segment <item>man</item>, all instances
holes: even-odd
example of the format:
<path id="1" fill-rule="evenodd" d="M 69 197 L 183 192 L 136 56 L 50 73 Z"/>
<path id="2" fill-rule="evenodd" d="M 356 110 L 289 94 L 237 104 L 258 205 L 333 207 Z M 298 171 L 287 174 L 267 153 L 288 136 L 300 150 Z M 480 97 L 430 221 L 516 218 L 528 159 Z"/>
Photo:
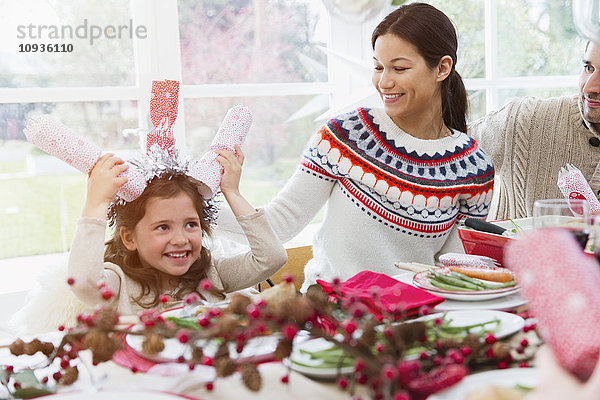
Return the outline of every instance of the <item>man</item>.
<path id="1" fill-rule="evenodd" d="M 512 100 L 502 108 L 470 124 L 468 134 L 476 139 L 485 152 L 494 160 L 496 172 L 495 194 L 488 219 L 522 218 L 532 216 L 534 200 L 564 197 L 556 185 L 560 169 L 570 163 L 581 170 L 595 194 L 600 192 L 600 45 L 587 42 L 579 84 L 580 91 L 578 95 L 547 99 L 525 98 Z"/>

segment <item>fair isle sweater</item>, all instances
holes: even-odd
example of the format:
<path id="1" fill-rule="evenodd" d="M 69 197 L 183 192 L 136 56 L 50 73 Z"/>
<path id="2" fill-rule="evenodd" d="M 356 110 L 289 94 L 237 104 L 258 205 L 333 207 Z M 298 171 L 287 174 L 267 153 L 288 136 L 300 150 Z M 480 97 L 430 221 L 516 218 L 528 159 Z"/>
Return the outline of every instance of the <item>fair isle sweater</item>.
<path id="1" fill-rule="evenodd" d="M 475 138 L 494 162 L 497 174 L 494 199 L 488 219 L 498 219 L 532 217 L 533 213 L 534 200 L 558 198 L 564 197 L 557 185 L 559 171 L 569 163 L 580 169 L 595 193 L 600 191 L 600 147 L 590 146 L 589 138 L 600 136 L 589 123 L 584 121 L 578 105 L 578 95 L 564 97 L 544 99 L 526 97 L 512 100 L 499 110 L 491 113 L 469 125 L 468 130 L 469 135 Z"/>
<path id="2" fill-rule="evenodd" d="M 383 110 L 362 108 L 330 120 L 312 137 L 295 173 L 282 190 L 264 209 L 269 222 L 282 241 L 290 240 L 309 223 L 325 203 L 326 212 L 320 228 L 313 239 L 313 259 L 306 264 L 303 291 L 318 279 L 330 280 L 336 277 L 344 280 L 363 270 L 370 270 L 391 275 L 398 273 L 395 262 L 401 261 L 433 264 L 435 255 L 441 251 L 457 221 L 465 217 L 486 218 L 492 197 L 494 169 L 491 161 L 474 140 L 463 133 L 455 131 L 450 136 L 435 140 L 421 140 L 402 131 Z M 232 227 L 231 214 L 221 212 L 219 219 L 220 230 L 227 230 Z M 451 250 L 456 250 L 458 238 L 454 239 Z"/>

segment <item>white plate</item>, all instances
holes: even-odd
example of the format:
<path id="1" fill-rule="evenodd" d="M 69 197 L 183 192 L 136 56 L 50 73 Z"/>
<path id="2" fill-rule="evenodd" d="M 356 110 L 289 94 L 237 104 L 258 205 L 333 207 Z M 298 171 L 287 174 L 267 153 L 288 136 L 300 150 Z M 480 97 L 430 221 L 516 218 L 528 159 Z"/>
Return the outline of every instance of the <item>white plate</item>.
<path id="1" fill-rule="evenodd" d="M 464 326 L 489 321 L 495 319 L 499 320 L 499 326 L 495 323 L 472 329 L 471 332 L 477 334 L 485 330 L 484 328 L 492 329 L 497 328 L 497 330 L 494 334 L 499 340 L 519 331 L 525 324 L 524 319 L 518 315 L 501 311 L 493 310 L 464 310 L 462 311 L 450 311 L 446 313 L 446 318 L 452 320 L 449 326 Z M 417 320 L 423 320 L 441 317 L 445 313 L 435 313 L 420 318 Z"/>
<path id="2" fill-rule="evenodd" d="M 434 311 L 471 310 L 483 309 L 492 310 L 510 311 L 522 305 L 526 304 L 526 300 L 518 293 L 506 295 L 508 296 L 482 301 L 459 301 L 447 299 L 443 302 L 434 307 Z M 412 285 L 413 278 L 415 274 L 414 272 L 404 271 L 391 277 L 405 283 Z"/>
<path id="3" fill-rule="evenodd" d="M 527 301 L 518 293 L 507 296 L 483 301 L 467 301 L 446 300 L 433 308 L 434 312 L 435 311 L 473 310 L 483 310 L 481 309 L 493 310 L 510 311 L 527 303 Z"/>
<path id="4" fill-rule="evenodd" d="M 140 335 L 126 335 L 125 340 L 127 345 L 135 351 L 140 356 L 148 360 L 159 363 L 168 362 L 172 362 L 183 355 L 188 359 L 192 356 L 190 346 L 180 343 L 177 339 L 173 338 L 162 340 L 165 346 L 163 350 L 156 355 L 148 355 L 142 352 L 142 345 L 144 337 Z M 279 338 L 277 335 L 256 337 L 249 340 L 241 353 L 237 353 L 235 343 L 230 343 L 229 348 L 231 358 L 254 356 L 265 356 L 270 354 L 275 351 Z M 202 346 L 204 354 L 212 357 L 218 349 L 218 345 L 213 341 L 206 341 Z"/>
<path id="5" fill-rule="evenodd" d="M 83 399 L 88 400 L 125 399 L 130 400 L 180 400 L 187 397 L 177 395 L 172 393 L 156 391 L 149 391 L 139 388 L 129 390 L 125 389 L 120 390 L 114 389 L 102 389 L 98 391 L 80 391 L 60 392 L 43 398 L 55 400 L 79 400 Z"/>
<path id="6" fill-rule="evenodd" d="M 299 351 L 301 349 L 312 352 L 326 349 L 335 345 L 322 338 L 311 338 L 306 340 L 300 341 L 294 344 L 294 349 L 290 357 L 283 360 L 284 364 L 293 370 L 312 378 L 321 379 L 334 379 L 341 375 L 351 374 L 354 370 L 354 366 L 339 368 L 329 368 L 309 367 L 296 364 L 290 360 L 296 360 L 305 364 L 311 364 L 318 365 L 321 361 L 312 360 L 309 355 L 308 355 Z"/>
<path id="7" fill-rule="evenodd" d="M 435 394 L 429 397 L 428 400 L 464 400 L 467 394 L 474 390 L 480 389 L 490 384 L 507 387 L 513 387 L 518 384 L 521 384 L 530 387 L 536 387 L 538 380 L 538 374 L 536 368 L 510 368 L 512 369 L 495 370 L 472 374 L 466 377 L 456 385 L 444 391 Z"/>
<path id="8" fill-rule="evenodd" d="M 520 289 L 518 285 L 517 286 L 497 289 L 472 291 L 457 291 L 440 289 L 432 285 L 429 281 L 430 271 L 422 271 L 414 275 L 412 284 L 437 296 L 452 300 L 463 301 L 482 301 L 489 300 L 517 293 Z M 444 267 L 439 267 L 435 269 L 441 273 L 449 274 L 449 270 Z M 487 269 L 493 270 L 500 269 L 499 267 L 484 267 Z M 485 268 L 483 267 L 476 267 L 479 268 Z"/>

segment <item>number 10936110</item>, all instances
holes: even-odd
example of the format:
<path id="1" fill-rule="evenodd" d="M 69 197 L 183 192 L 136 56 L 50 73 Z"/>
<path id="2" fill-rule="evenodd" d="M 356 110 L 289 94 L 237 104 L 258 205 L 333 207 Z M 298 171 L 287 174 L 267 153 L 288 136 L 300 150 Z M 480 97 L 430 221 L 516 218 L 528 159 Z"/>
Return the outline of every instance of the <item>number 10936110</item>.
<path id="1" fill-rule="evenodd" d="M 47 44 L 43 43 L 41 44 L 29 43 L 24 44 L 19 44 L 19 52 L 24 53 L 46 52 L 49 53 L 55 52 L 56 53 L 69 53 L 73 51 L 73 44 Z"/>

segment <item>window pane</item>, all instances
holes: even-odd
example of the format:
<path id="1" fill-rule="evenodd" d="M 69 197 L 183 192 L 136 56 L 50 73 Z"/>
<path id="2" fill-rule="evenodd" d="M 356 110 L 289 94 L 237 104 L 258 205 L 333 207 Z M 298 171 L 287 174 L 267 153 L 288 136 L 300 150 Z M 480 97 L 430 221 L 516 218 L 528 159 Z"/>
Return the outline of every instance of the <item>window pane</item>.
<path id="1" fill-rule="evenodd" d="M 578 93 L 578 88 L 574 86 L 571 88 L 539 88 L 507 89 L 499 90 L 498 95 L 500 105 L 504 105 L 509 99 L 517 97 L 532 96 L 540 98 L 545 98 L 565 96 L 573 95 Z"/>
<path id="2" fill-rule="evenodd" d="M 287 96 L 279 97 L 204 99 L 186 99 L 184 104 L 186 120 L 186 142 L 190 153 L 196 158 L 201 157 L 207 150 L 228 109 L 237 104 L 248 106 L 254 117 L 254 122 L 243 146 L 245 158 L 241 187 L 242 192 L 254 206 L 265 204 L 279 191 L 295 169 L 311 134 L 315 132 L 322 122 L 314 122 L 317 113 L 286 122 L 295 112 L 315 98 L 308 96 Z"/>
<path id="3" fill-rule="evenodd" d="M 460 1 L 432 0 L 433 1 L 425 1 L 444 12 L 454 24 L 456 28 L 459 42 L 458 55 L 458 59 L 456 68 L 463 78 L 480 78 L 485 76 L 485 46 L 484 41 L 485 37 L 484 30 L 484 0 L 464 0 Z"/>
<path id="4" fill-rule="evenodd" d="M 486 112 L 486 90 L 477 90 L 475 91 L 468 91 L 469 108 L 468 117 L 468 121 L 473 121 L 480 118 L 484 116 Z"/>
<path id="5" fill-rule="evenodd" d="M 178 0 L 183 77 L 184 84 L 312 82 L 327 80 L 326 55 L 314 45 L 326 45 L 327 29 L 320 17 L 325 16 L 323 4 L 312 0 L 238 0 L 234 2 L 207 0 Z"/>
<path id="6" fill-rule="evenodd" d="M 520 76 L 575 75 L 580 72 L 584 43 L 577 33 L 572 20 L 572 11 L 571 0 L 529 0 L 525 1 L 499 0 L 498 5 L 498 65 L 499 75 L 503 77 Z"/>
<path id="7" fill-rule="evenodd" d="M 0 32 L 3 39 L 0 43 L 0 81 L 2 87 L 46 87 L 135 85 L 135 72 L 132 36 L 142 33 L 131 19 L 129 1 L 116 0 L 90 1 L 63 0 L 50 2 L 45 0 L 30 0 L 26 1 L 3 1 L 0 6 Z M 72 45 L 72 51 L 68 51 L 68 45 Z"/>
<path id="8" fill-rule="evenodd" d="M 134 136 L 125 137 L 121 133 L 123 129 L 137 127 L 136 102 L 103 102 L 98 103 L 6 104 L 0 105 L 0 193 L 4 194 L 0 199 L 0 259 L 29 255 L 52 253 L 66 251 L 70 245 L 76 222 L 81 213 L 86 191 L 86 176 L 58 159 L 43 152 L 26 141 L 23 132 L 26 119 L 32 115 L 43 113 L 51 114 L 78 133 L 107 150 L 137 148 L 138 138 Z"/>

